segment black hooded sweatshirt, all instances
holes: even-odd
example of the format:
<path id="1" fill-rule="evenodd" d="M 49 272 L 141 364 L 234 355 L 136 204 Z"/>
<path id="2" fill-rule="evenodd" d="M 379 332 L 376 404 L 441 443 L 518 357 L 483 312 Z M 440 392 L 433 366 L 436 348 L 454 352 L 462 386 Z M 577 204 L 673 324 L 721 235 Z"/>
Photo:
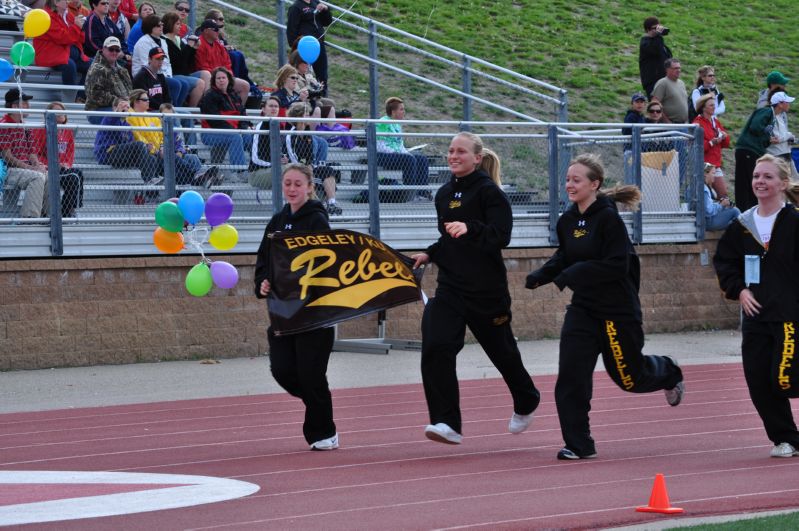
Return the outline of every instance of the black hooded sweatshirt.
<path id="1" fill-rule="evenodd" d="M 509 201 L 504 193 L 483 170 L 477 170 L 459 179 L 454 177 L 437 191 L 435 200 L 440 238 L 426 250 L 430 260 L 439 267 L 438 279 L 439 287 L 446 287 L 465 297 L 494 298 L 508 296 L 508 287 L 506 270 L 501 252 L 510 242 L 512 226 L 512 213 Z M 450 237 L 444 227 L 444 223 L 454 221 L 466 222 L 468 233 L 458 238 Z"/>
<path id="2" fill-rule="evenodd" d="M 531 289 L 553 282 L 562 290 L 568 286 L 573 292 L 571 304 L 586 311 L 595 318 L 625 321 L 642 321 L 638 292 L 640 280 L 640 264 L 624 224 L 612 199 L 600 194 L 582 215 L 575 203 L 562 215 L 557 225 L 559 247 L 555 254 L 539 269 L 529 274 L 525 286 Z"/>
<path id="3" fill-rule="evenodd" d="M 322 203 L 317 200 L 308 200 L 297 212 L 292 214 L 290 205 L 286 204 L 281 211 L 275 214 L 267 225 L 258 251 L 255 272 L 255 293 L 258 298 L 266 298 L 260 294 L 260 286 L 263 280 L 267 279 L 273 284 L 271 271 L 270 250 L 270 239 L 268 235 L 275 232 L 290 231 L 312 231 L 329 230 L 328 215 Z"/>

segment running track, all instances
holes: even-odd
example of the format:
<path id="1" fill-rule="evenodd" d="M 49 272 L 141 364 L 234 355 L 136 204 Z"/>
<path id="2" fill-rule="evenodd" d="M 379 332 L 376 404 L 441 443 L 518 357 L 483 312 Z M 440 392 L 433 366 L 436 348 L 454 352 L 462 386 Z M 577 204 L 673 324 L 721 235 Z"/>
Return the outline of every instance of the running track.
<path id="1" fill-rule="evenodd" d="M 303 412 L 300 401 L 282 394 L 0 415 L 0 471 L 106 471 L 207 476 L 234 479 L 256 484 L 261 490 L 242 498 L 190 507 L 88 519 L 32 524 L 37 529 L 282 529 L 460 529 L 596 528 L 676 518 L 635 512 L 634 507 L 647 504 L 655 473 L 665 474 L 672 505 L 680 507 L 691 517 L 799 506 L 799 459 L 772 459 L 767 456 L 771 446 L 750 403 L 739 364 L 685 366 L 687 393 L 683 405 L 668 408 L 662 393 L 636 395 L 621 393 L 602 372 L 595 375 L 592 426 L 600 457 L 593 461 L 561 462 L 554 460 L 561 441 L 553 400 L 554 375 L 535 378 L 544 398 L 529 432 L 516 436 L 506 433 L 511 408 L 509 395 L 501 380 L 468 380 L 461 383 L 465 443 L 459 446 L 436 444 L 422 437 L 427 415 L 421 385 L 334 390 L 334 405 L 342 448 L 333 452 L 308 452 L 299 430 Z M 55 486 L 22 487 L 0 484 L 0 509 L 45 495 L 60 496 Z M 92 490 L 75 489 L 83 496 L 96 495 Z"/>

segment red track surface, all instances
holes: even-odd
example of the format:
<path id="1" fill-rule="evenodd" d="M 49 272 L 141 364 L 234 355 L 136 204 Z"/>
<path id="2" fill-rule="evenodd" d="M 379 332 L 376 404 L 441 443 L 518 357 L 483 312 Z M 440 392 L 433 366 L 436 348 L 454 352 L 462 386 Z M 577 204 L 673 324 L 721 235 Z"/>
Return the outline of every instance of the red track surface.
<path id="1" fill-rule="evenodd" d="M 342 448 L 332 452 L 309 452 L 301 436 L 302 404 L 286 394 L 186 401 L 115 407 L 0 415 L 0 470 L 60 470 L 146 472 L 226 477 L 258 484 L 261 491 L 245 498 L 187 508 L 35 525 L 43 529 L 414 529 L 480 527 L 495 529 L 546 528 L 593 528 L 661 520 L 666 516 L 634 512 L 634 507 L 647 504 L 656 472 L 665 474 L 672 505 L 684 508 L 687 517 L 799 506 L 799 459 L 769 459 L 770 444 L 749 399 L 739 364 L 685 367 L 687 394 L 679 408 L 667 407 L 662 393 L 635 395 L 620 392 L 603 373 L 596 373 L 591 424 L 600 457 L 591 461 L 561 462 L 554 459 L 562 443 L 553 401 L 554 376 L 534 378 L 544 397 L 530 431 L 516 436 L 506 433 L 511 401 L 504 384 L 498 380 L 464 381 L 461 386 L 465 441 L 459 447 L 428 442 L 421 433 L 428 416 L 420 384 L 334 391 L 334 406 Z M 0 505 L 12 504 L 11 489 L 0 484 Z M 24 496 L 16 485 L 14 497 Z"/>

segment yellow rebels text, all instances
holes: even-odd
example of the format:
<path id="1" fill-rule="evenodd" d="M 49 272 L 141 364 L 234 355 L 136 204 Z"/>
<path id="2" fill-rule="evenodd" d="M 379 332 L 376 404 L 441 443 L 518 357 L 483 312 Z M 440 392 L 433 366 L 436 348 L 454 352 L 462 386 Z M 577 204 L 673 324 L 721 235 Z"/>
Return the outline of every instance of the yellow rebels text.
<path id="1" fill-rule="evenodd" d="M 628 367 L 624 361 L 623 351 L 620 344 L 616 338 L 618 333 L 616 329 L 613 321 L 606 321 L 606 332 L 613 357 L 615 361 L 616 367 L 620 381 L 626 391 L 634 388 L 634 383 L 631 376 L 624 370 Z"/>
<path id="2" fill-rule="evenodd" d="M 779 387 L 783 390 L 787 390 L 791 388 L 791 384 L 789 372 L 792 366 L 795 352 L 795 325 L 791 322 L 785 322 L 783 326 L 784 328 L 784 335 L 783 348 L 781 362 L 779 366 L 778 381 Z"/>

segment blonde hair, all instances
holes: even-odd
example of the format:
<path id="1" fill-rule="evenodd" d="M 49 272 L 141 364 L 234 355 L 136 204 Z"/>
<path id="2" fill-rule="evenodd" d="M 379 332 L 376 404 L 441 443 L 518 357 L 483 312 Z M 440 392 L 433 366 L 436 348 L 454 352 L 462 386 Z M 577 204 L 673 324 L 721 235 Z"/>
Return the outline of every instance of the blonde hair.
<path id="1" fill-rule="evenodd" d="M 286 81 L 290 76 L 295 75 L 299 75 L 297 71 L 294 67 L 289 64 L 286 64 L 278 70 L 276 75 L 275 86 L 279 89 L 284 88 Z"/>
<path id="2" fill-rule="evenodd" d="M 569 167 L 579 163 L 587 169 L 587 177 L 592 181 L 598 181 L 599 185 L 597 192 L 597 196 L 604 196 L 614 201 L 625 205 L 629 207 L 633 210 L 637 210 L 641 199 L 641 193 L 639 188 L 633 185 L 617 185 L 610 189 L 606 190 L 601 190 L 605 177 L 605 171 L 600 157 L 595 154 L 582 154 L 569 161 Z"/>
<path id="3" fill-rule="evenodd" d="M 493 151 L 485 147 L 481 138 L 476 134 L 469 132 L 460 132 L 454 137 L 463 137 L 471 141 L 473 145 L 473 153 L 482 155 L 481 161 L 477 167 L 487 173 L 491 179 L 497 186 L 501 186 L 501 162 L 499 156 Z"/>
<path id="4" fill-rule="evenodd" d="M 699 88 L 704 85 L 703 77 L 711 73 L 715 74 L 715 68 L 709 65 L 705 65 L 701 67 L 696 71 L 697 76 L 695 82 L 695 87 Z"/>
<path id="5" fill-rule="evenodd" d="M 799 205 L 799 182 L 793 181 L 791 179 L 792 172 L 789 164 L 786 160 L 770 154 L 766 154 L 757 159 L 755 166 L 763 162 L 768 162 L 774 164 L 777 168 L 778 176 L 787 186 L 784 193 L 789 202 L 793 203 L 795 205 Z"/>
<path id="6" fill-rule="evenodd" d="M 299 163 L 289 163 L 282 169 L 281 178 L 282 178 L 290 171 L 296 171 L 302 173 L 308 180 L 310 189 L 308 195 L 308 199 L 317 199 L 315 191 L 315 186 L 313 180 L 313 171 L 311 166 Z"/>
<path id="7" fill-rule="evenodd" d="M 48 110 L 52 110 L 56 108 L 60 108 L 62 110 L 66 110 L 66 109 L 63 103 L 59 101 L 54 101 L 50 103 L 49 103 L 46 108 Z M 65 113 L 64 115 L 59 115 L 64 117 L 64 123 L 67 123 L 68 119 L 68 117 Z"/>
<path id="8" fill-rule="evenodd" d="M 704 181 L 708 186 L 711 186 L 713 181 L 715 177 L 715 173 L 709 174 L 709 172 L 716 170 L 716 166 L 709 162 L 705 162 L 703 167 Z"/>

